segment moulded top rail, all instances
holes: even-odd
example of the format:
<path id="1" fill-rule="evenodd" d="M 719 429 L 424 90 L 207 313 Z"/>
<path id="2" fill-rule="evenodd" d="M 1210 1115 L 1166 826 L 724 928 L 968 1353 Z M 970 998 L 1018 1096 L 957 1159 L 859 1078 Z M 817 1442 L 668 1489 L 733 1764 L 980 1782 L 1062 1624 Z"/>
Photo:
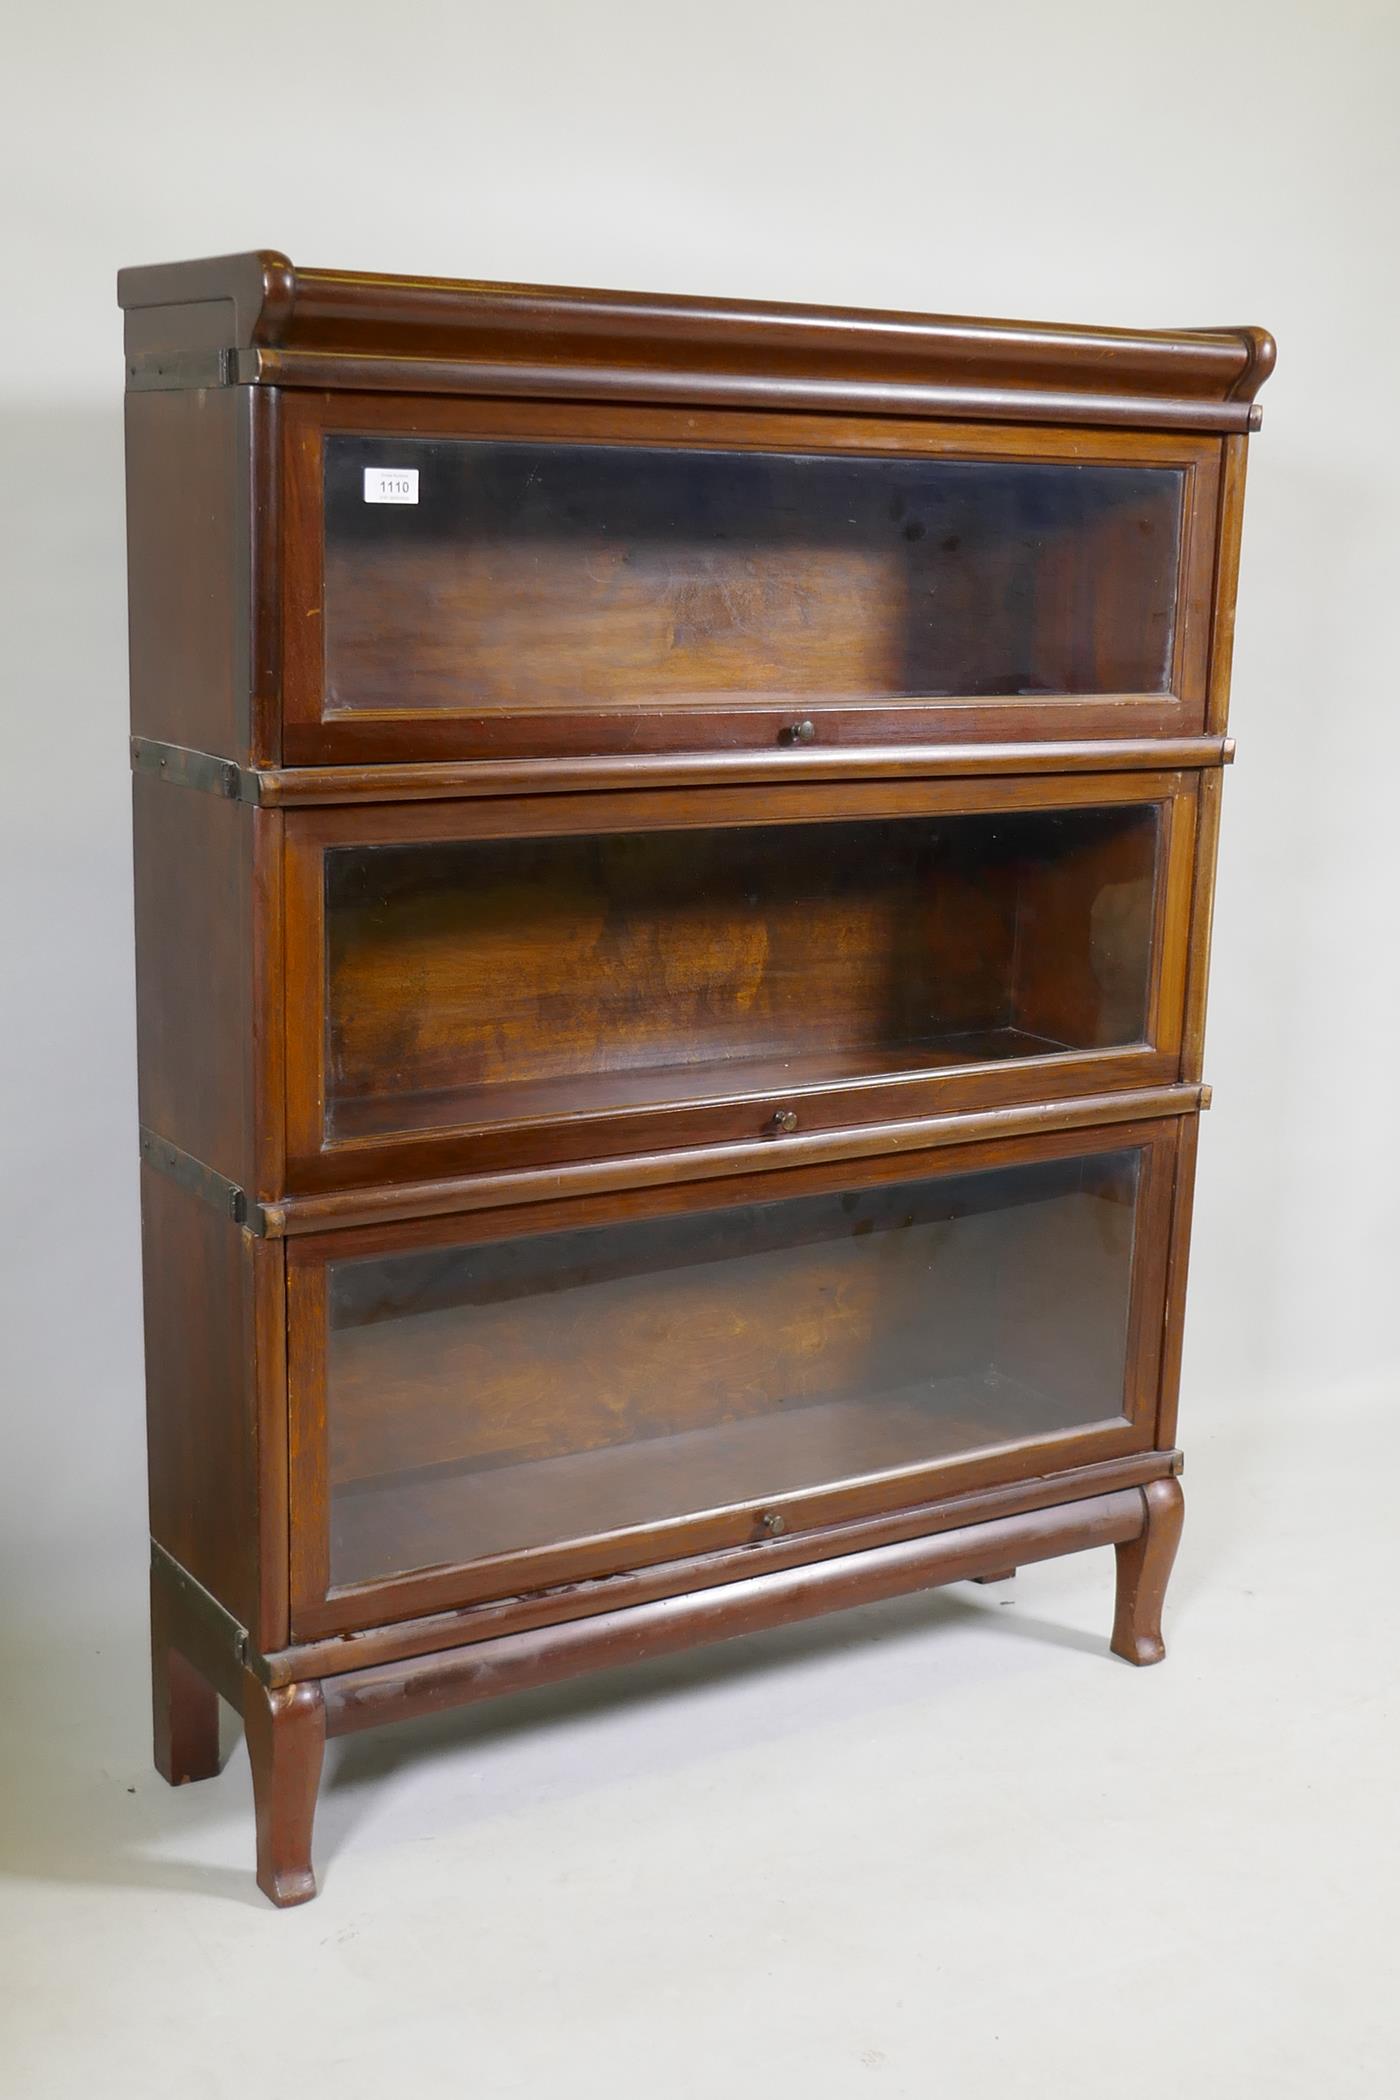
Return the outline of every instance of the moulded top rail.
<path id="1" fill-rule="evenodd" d="M 126 313 L 128 384 L 134 388 L 238 383 L 695 403 L 1229 432 L 1259 427 L 1254 397 L 1274 366 L 1275 342 L 1265 330 L 1249 326 L 1180 330 L 1129 330 L 774 303 L 303 269 L 271 250 L 120 271 L 117 296 Z"/>

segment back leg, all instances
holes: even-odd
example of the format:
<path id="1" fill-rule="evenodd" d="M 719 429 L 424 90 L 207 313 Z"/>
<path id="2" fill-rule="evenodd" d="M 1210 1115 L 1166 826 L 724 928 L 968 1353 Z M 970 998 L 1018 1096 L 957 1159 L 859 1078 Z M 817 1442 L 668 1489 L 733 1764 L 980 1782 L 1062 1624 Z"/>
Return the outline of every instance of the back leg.
<path id="1" fill-rule="evenodd" d="M 150 1587 L 153 1748 L 156 1769 L 172 1786 L 216 1776 L 220 1768 L 218 1694 L 174 1643 L 166 1590 L 153 1570 Z"/>

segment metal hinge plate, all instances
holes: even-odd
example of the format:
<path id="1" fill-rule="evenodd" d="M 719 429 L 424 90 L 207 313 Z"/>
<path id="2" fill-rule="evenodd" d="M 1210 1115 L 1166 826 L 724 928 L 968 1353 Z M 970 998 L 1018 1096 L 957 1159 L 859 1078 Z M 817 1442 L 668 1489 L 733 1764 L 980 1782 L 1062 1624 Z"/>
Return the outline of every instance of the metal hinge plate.
<path id="1" fill-rule="evenodd" d="M 260 800 L 260 781 L 256 771 L 239 767 L 235 762 L 196 750 L 138 736 L 130 738 L 130 752 L 133 769 L 165 780 L 176 785 L 214 794 L 224 799 L 257 805 Z"/>
<path id="2" fill-rule="evenodd" d="M 156 351 L 130 354 L 127 359 L 126 386 L 129 392 L 222 388 L 237 383 L 237 352 L 227 347 L 204 351 Z"/>
<path id="3" fill-rule="evenodd" d="M 150 1545 L 152 1567 L 174 1590 L 197 1620 L 201 1621 L 217 1643 L 241 1667 L 249 1664 L 252 1654 L 248 1632 L 234 1616 L 168 1552 L 153 1538 Z"/>
<path id="4" fill-rule="evenodd" d="M 266 1221 L 263 1206 L 250 1198 L 241 1186 L 213 1170 L 169 1141 L 143 1127 L 140 1133 L 140 1151 L 144 1162 L 218 1210 L 232 1222 L 259 1236 L 265 1235 Z"/>

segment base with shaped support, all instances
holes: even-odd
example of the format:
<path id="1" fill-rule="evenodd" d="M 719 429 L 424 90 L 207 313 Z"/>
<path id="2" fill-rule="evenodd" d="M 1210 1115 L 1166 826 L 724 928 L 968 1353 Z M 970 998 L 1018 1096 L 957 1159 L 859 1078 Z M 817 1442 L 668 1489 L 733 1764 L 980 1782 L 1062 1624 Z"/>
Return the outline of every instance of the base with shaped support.
<path id="1" fill-rule="evenodd" d="M 152 1573 L 152 1651 L 156 1767 L 173 1784 L 211 1776 L 218 1769 L 217 1696 L 221 1693 L 243 1716 L 255 1794 L 258 1884 L 278 1908 L 305 1902 L 317 1892 L 311 1858 L 313 1821 L 326 1739 L 393 1719 L 407 1719 L 635 1660 L 642 1660 L 959 1580 L 998 1581 L 1028 1563 L 1111 1543 L 1117 1554 L 1117 1596 L 1111 1650 L 1136 1665 L 1162 1660 L 1162 1602 L 1181 1530 L 1183 1501 L 1179 1481 L 1170 1477 L 1074 1500 L 596 1613 L 315 1678 L 269 1683 L 269 1659 L 248 1655 L 244 1638 L 187 1576 L 157 1550 Z"/>

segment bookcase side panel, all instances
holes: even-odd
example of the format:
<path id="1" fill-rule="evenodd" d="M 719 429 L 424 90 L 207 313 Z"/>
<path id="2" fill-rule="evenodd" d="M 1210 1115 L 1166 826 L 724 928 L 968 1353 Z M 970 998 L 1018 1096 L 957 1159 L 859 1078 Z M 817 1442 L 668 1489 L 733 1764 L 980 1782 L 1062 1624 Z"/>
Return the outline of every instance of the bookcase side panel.
<path id="1" fill-rule="evenodd" d="M 280 1250 L 258 1240 L 160 1171 L 142 1165 L 141 1188 L 150 1524 L 152 1538 L 246 1628 L 258 1623 L 259 1585 L 257 1356 L 254 1343 L 258 1264 L 280 1261 Z"/>
<path id="2" fill-rule="evenodd" d="M 139 1103 L 142 1126 L 239 1186 L 250 1187 L 257 1178 L 256 1086 L 249 1024 L 254 980 L 255 810 L 139 773 L 133 779 L 134 864 Z"/>
<path id="3" fill-rule="evenodd" d="M 247 763 L 250 753 L 251 451 L 252 393 L 242 386 L 131 392 L 126 397 L 127 542 L 132 734 Z"/>

